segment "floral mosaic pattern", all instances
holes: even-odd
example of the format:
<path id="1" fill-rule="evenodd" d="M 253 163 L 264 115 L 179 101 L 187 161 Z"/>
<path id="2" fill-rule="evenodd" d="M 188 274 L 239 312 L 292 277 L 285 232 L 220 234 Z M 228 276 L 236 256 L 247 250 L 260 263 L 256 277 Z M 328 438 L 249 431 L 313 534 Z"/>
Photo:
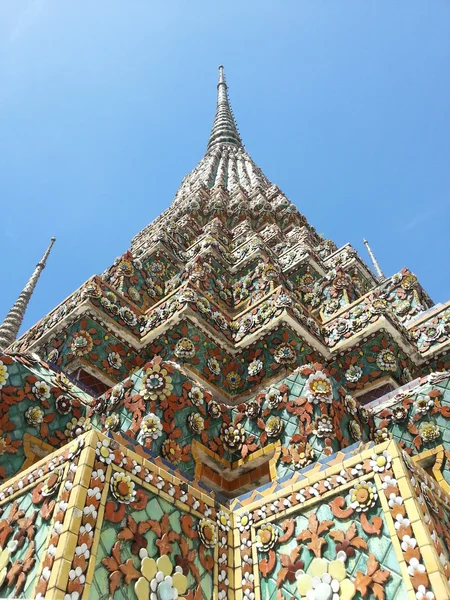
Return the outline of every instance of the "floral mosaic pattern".
<path id="1" fill-rule="evenodd" d="M 120 381 L 134 368 L 144 362 L 135 352 L 131 352 L 128 346 L 110 333 L 106 333 L 100 323 L 89 317 L 81 319 L 71 327 L 61 336 L 53 339 L 45 348 L 46 357 L 60 367 L 66 368 L 76 361 L 94 366 L 100 371 L 104 373 L 110 381 Z M 129 318 L 125 310 L 122 314 L 124 319 Z"/>
<path id="2" fill-rule="evenodd" d="M 26 598 L 31 597 L 36 574 L 44 555 L 44 548 L 49 530 L 49 521 L 52 516 L 55 502 L 46 502 L 40 506 L 40 500 L 34 490 L 32 496 L 25 494 L 14 501 L 2 512 L 0 520 L 0 591 L 4 597 Z"/>
<path id="3" fill-rule="evenodd" d="M 253 527 L 247 529 L 240 527 L 242 564 L 242 588 L 247 596 L 253 593 L 255 583 L 260 586 L 262 597 L 321 599 L 326 598 L 375 598 L 379 600 L 408 597 L 399 562 L 406 563 L 413 587 L 417 593 L 417 598 L 435 596 L 414 535 L 405 502 L 411 495 L 408 491 L 401 495 L 393 471 L 393 460 L 387 449 L 377 454 L 366 453 L 366 460 L 348 467 L 329 478 L 321 480 L 312 487 L 306 486 L 274 502 L 256 506 L 250 514 Z M 331 489 L 344 485 L 349 476 L 371 474 L 381 479 L 357 484 L 353 489 L 336 496 L 328 493 Z M 402 556 L 395 552 L 388 531 L 387 519 L 401 541 Z M 318 500 L 322 494 L 327 494 L 327 502 Z M 302 510 L 302 505 L 308 502 L 309 510 Z M 248 547 L 254 547 L 253 554 L 248 555 Z M 416 523 L 415 528 L 423 527 L 423 523 Z M 442 553 L 442 544 L 436 547 Z M 398 475 L 402 469 L 399 462 Z M 439 497 L 449 499 L 441 493 Z"/>
<path id="4" fill-rule="evenodd" d="M 213 585 L 210 569 L 213 561 L 213 549 L 217 543 L 216 525 L 210 520 L 212 531 L 207 539 L 208 543 L 204 544 L 200 532 L 206 529 L 200 529 L 201 519 L 184 514 L 168 502 L 149 493 L 142 493 L 142 487 L 137 486 L 138 498 L 130 504 L 127 510 L 123 511 L 119 499 L 119 504 L 109 501 L 106 505 L 105 523 L 101 533 L 100 551 L 97 559 L 98 563 L 93 584 L 98 598 L 108 598 L 120 588 L 127 598 L 195 598 L 199 599 L 211 597 Z M 122 585 L 129 584 L 125 592 Z"/>
<path id="5" fill-rule="evenodd" d="M 117 417 L 116 431 L 120 430 L 143 446 L 156 456 L 160 455 L 172 465 L 182 465 L 183 471 L 193 474 L 195 467 L 191 446 L 195 439 L 220 459 L 231 461 L 250 458 L 252 454 L 279 440 L 281 444 L 281 453 L 277 467 L 279 476 L 299 469 L 353 442 L 355 426 L 359 427 L 360 435 L 369 435 L 366 423 L 360 418 L 356 402 L 354 414 L 349 418 L 346 414 L 345 390 L 339 388 L 317 363 L 301 368 L 255 399 L 231 409 L 215 402 L 211 393 L 185 377 L 174 363 L 162 361 L 159 356 L 122 384 L 99 398 L 89 414 L 95 426 L 107 429 L 108 421 L 113 414 Z"/>
<path id="6" fill-rule="evenodd" d="M 70 570 L 65 574 L 68 596 L 81 595 L 86 585 L 89 562 L 96 562 L 89 595 L 95 598 L 184 598 L 198 600 L 214 597 L 225 599 L 229 584 L 226 560 L 231 532 L 235 526 L 240 540 L 241 564 L 235 564 L 236 576 L 243 578 L 234 582 L 249 598 L 257 581 L 262 598 L 328 598 L 349 599 L 353 598 L 402 599 L 407 597 L 399 561 L 408 563 L 408 575 L 417 594 L 434 594 L 435 586 L 417 544 L 418 529 L 427 527 L 443 570 L 448 569 L 446 549 L 449 498 L 423 471 L 419 470 L 391 444 L 366 450 L 361 454 L 348 453 L 338 470 L 333 456 L 315 484 L 302 483 L 279 488 L 276 500 L 263 501 L 264 491 L 249 504 L 244 497 L 234 504 L 235 517 L 209 494 L 205 494 L 111 439 L 92 432 L 80 438 L 39 470 L 30 471 L 21 482 L 17 480 L 9 494 L 22 487 L 24 500 L 29 486 L 34 486 L 28 501 L 10 502 L 0 524 L 0 539 L 7 530 L 1 557 L 6 565 L 17 560 L 6 586 L 19 585 L 18 591 L 35 584 L 35 595 L 44 594 L 51 581 L 56 548 L 73 503 L 82 500 L 81 519 L 75 531 L 75 550 Z M 37 555 L 30 550 L 36 538 L 34 524 L 41 530 L 47 522 L 42 538 L 47 548 Z M 414 520 L 408 500 L 416 492 L 423 509 L 423 520 Z M 415 474 L 410 485 L 417 489 L 400 491 L 397 478 L 404 477 L 409 469 Z M 402 557 L 394 550 L 389 531 L 393 527 L 400 542 Z M 76 473 L 90 468 L 88 480 Z M 6 500 L 4 486 L 0 491 L 0 504 Z M 81 480 L 89 482 L 80 497 Z M 93 457 L 92 466 L 85 466 L 89 455 Z M 12 555 L 20 548 L 19 560 Z M 13 531 L 18 525 L 21 530 L 17 536 Z"/>
<path id="7" fill-rule="evenodd" d="M 42 368 L 40 364 L 33 364 L 23 357 L 14 358 L 9 355 L 1 358 L 4 381 L 1 391 L 0 416 L 0 478 L 7 479 L 19 471 L 27 457 L 25 451 L 25 438 L 35 439 L 38 444 L 43 443 L 47 444 L 49 449 L 63 446 L 71 437 L 71 430 L 87 411 L 84 402 L 88 397 L 64 376 L 55 372 L 51 374 Z M 84 429 L 91 427 L 87 421 Z"/>
<path id="8" fill-rule="evenodd" d="M 389 408 L 385 408 L 381 405 L 374 408 L 374 418 L 377 431 L 385 430 L 389 436 L 398 441 L 408 455 L 416 455 L 442 444 L 445 446 L 450 440 L 450 380 L 448 372 L 423 377 L 412 386 L 407 386 L 392 397 Z M 450 483 L 450 471 L 446 461 L 442 466 L 442 472 L 445 479 Z M 446 450 L 446 460 L 450 457 Z"/>

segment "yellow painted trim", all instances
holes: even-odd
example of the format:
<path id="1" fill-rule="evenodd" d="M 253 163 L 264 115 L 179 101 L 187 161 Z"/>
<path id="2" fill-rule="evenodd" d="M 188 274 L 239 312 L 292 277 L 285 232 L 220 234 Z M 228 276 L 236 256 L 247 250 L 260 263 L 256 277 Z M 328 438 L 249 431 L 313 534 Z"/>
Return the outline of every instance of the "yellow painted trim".
<path id="1" fill-rule="evenodd" d="M 85 588 L 81 597 L 84 600 L 88 600 L 91 585 L 94 579 L 94 574 L 97 561 L 97 556 L 101 535 L 102 529 L 104 522 L 104 515 L 106 502 L 110 487 L 109 487 L 112 471 L 110 464 L 106 470 L 104 486 L 97 517 L 97 521 L 94 533 L 88 565 L 85 576 L 86 578 Z"/>
<path id="2" fill-rule="evenodd" d="M 0 486 L 0 492 L 14 486 L 16 482 L 23 481 L 32 471 L 42 469 L 49 461 L 47 456 L 41 459 L 37 462 L 20 471 L 15 475 L 3 482 Z M 25 484 L 13 494 L 5 496 L 5 499 L 0 501 L 0 505 L 7 503 L 26 492 L 30 488 L 34 488 L 38 482 L 45 478 L 48 472 L 41 477 L 35 479 L 30 483 Z M 66 445 L 60 449 L 54 451 L 52 455 L 53 459 L 58 457 L 66 451 Z"/>
<path id="3" fill-rule="evenodd" d="M 438 555 L 430 532 L 424 520 L 422 512 L 416 499 L 416 495 L 411 482 L 411 477 L 402 460 L 396 460 L 395 469 L 395 475 L 398 480 L 399 472 L 402 477 L 402 487 L 409 490 L 409 497 L 404 502 L 407 518 L 410 520 L 414 538 L 415 538 L 421 551 L 422 560 L 431 583 L 431 575 L 437 571 L 445 579 L 444 569 Z M 448 600 L 449 588 L 447 584 L 446 589 L 446 595 L 442 596 L 438 591 L 432 590 L 435 594 L 436 600 Z M 425 458 L 433 455 L 432 451 L 424 451 Z M 420 455 L 413 459 L 417 463 Z"/>
<path id="4" fill-rule="evenodd" d="M 45 456 L 37 458 L 38 460 L 45 459 L 47 455 L 55 451 L 55 448 L 49 444 L 46 443 L 40 439 L 26 432 L 24 435 L 23 442 L 24 453 L 26 458 L 19 472 L 20 473 L 36 463 L 36 457 L 38 456 L 32 449 L 32 444 L 42 448 L 43 452 L 45 452 Z"/>
<path id="5" fill-rule="evenodd" d="M 49 528 L 45 544 L 44 544 L 42 557 L 35 575 L 34 583 L 35 589 L 37 585 L 38 585 L 43 568 L 43 565 L 45 560 L 46 552 L 49 546 L 50 541 L 54 534 L 54 530 L 53 529 L 55 521 L 55 510 L 52 515 L 51 519 L 49 523 Z M 63 468 L 63 477 L 62 481 L 65 481 L 66 479 L 70 463 L 66 462 L 59 468 Z M 55 501 L 56 505 L 61 501 L 61 497 L 65 486 L 61 485 L 58 495 Z"/>
<path id="6" fill-rule="evenodd" d="M 231 462 L 221 457 L 197 440 L 193 440 L 191 445 L 193 457 L 196 463 L 200 461 L 199 451 L 201 451 L 209 456 L 216 461 L 231 469 L 235 469 L 243 465 L 247 465 L 257 458 L 269 453 L 274 452 L 274 457 L 272 457 L 271 462 L 272 462 L 277 452 L 281 452 L 281 443 L 279 440 L 252 453 L 246 458 Z"/>
<path id="7" fill-rule="evenodd" d="M 434 458 L 434 463 L 432 467 L 432 472 L 433 476 L 445 492 L 450 494 L 450 484 L 445 479 L 442 473 L 442 471 L 445 455 L 445 450 L 442 444 L 434 448 L 426 450 L 412 457 L 412 460 L 424 469 L 423 463 Z"/>
<path id="8" fill-rule="evenodd" d="M 376 473 L 374 480 L 377 488 L 380 501 L 383 510 L 384 516 L 396 557 L 400 567 L 404 584 L 409 594 L 414 588 L 411 579 L 407 570 L 407 567 L 399 539 L 396 532 L 395 526 L 386 497 L 383 490 L 380 476 Z M 399 459 L 394 459 L 396 462 L 400 463 Z"/>

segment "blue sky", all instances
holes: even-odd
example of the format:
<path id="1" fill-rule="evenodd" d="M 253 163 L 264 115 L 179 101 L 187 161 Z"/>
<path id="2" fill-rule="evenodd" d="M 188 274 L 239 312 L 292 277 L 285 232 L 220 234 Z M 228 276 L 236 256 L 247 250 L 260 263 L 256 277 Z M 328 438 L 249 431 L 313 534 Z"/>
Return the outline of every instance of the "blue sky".
<path id="1" fill-rule="evenodd" d="M 449 255 L 450 251 L 450 3 L 446 0 L 369 0 L 199 1 L 150 0 L 78 2 L 4 0 L 0 5 L 0 186 L 2 234 L 0 240 L 3 271 L 0 299 L 0 320 L 7 312 L 53 235 L 58 239 L 28 310 L 24 327 L 29 328 L 93 274 L 100 273 L 128 248 L 131 238 L 169 205 L 181 181 L 203 155 L 215 110 L 217 66 L 224 63 L 234 112 L 247 150 L 271 181 L 278 185 L 317 229 L 340 245 L 350 241 L 368 261 L 361 238 L 368 238 L 386 275 L 409 266 L 436 303 L 450 299 Z"/>

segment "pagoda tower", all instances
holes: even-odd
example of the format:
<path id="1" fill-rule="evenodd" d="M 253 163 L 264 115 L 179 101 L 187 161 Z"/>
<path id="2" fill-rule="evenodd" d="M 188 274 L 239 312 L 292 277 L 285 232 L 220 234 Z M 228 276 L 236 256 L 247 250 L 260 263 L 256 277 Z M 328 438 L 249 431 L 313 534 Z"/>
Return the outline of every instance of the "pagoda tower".
<path id="1" fill-rule="evenodd" d="M 219 67 L 216 114 L 203 159 L 183 180 L 169 208 L 134 237 L 128 250 L 100 275 L 93 276 L 20 338 L 15 338 L 39 273 L 34 275 L 0 328 L 0 597 L 61 600 L 361 600 L 448 600 L 450 596 L 450 361 L 450 303 L 435 305 L 408 268 L 386 277 L 366 241 L 374 272 L 348 243 L 340 248 L 319 234 L 276 184 L 272 184 L 246 151 L 233 114 L 223 67 Z"/>

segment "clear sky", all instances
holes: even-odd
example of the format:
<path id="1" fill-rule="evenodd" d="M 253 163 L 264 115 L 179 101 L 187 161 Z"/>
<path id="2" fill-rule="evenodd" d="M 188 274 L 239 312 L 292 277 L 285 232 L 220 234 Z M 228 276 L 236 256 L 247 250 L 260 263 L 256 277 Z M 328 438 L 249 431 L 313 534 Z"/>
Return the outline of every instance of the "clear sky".
<path id="1" fill-rule="evenodd" d="M 269 179 L 279 186 L 318 230 L 341 246 L 348 241 L 368 260 L 361 238 L 367 237 L 387 276 L 408 265 L 436 303 L 450 299 L 450 2 L 446 0 L 246 0 L 219 2 L 208 0 L 95 0 L 3 0 L 0 5 L 0 177 L 2 282 L 0 286 L 0 320 L 9 309 L 54 234 L 58 239 L 28 310 L 24 328 L 29 328 L 93 274 L 100 273 L 128 248 L 131 238 L 169 205 L 181 181 L 203 155 L 215 111 L 217 66 L 224 63 L 233 109 L 247 150 Z"/>

